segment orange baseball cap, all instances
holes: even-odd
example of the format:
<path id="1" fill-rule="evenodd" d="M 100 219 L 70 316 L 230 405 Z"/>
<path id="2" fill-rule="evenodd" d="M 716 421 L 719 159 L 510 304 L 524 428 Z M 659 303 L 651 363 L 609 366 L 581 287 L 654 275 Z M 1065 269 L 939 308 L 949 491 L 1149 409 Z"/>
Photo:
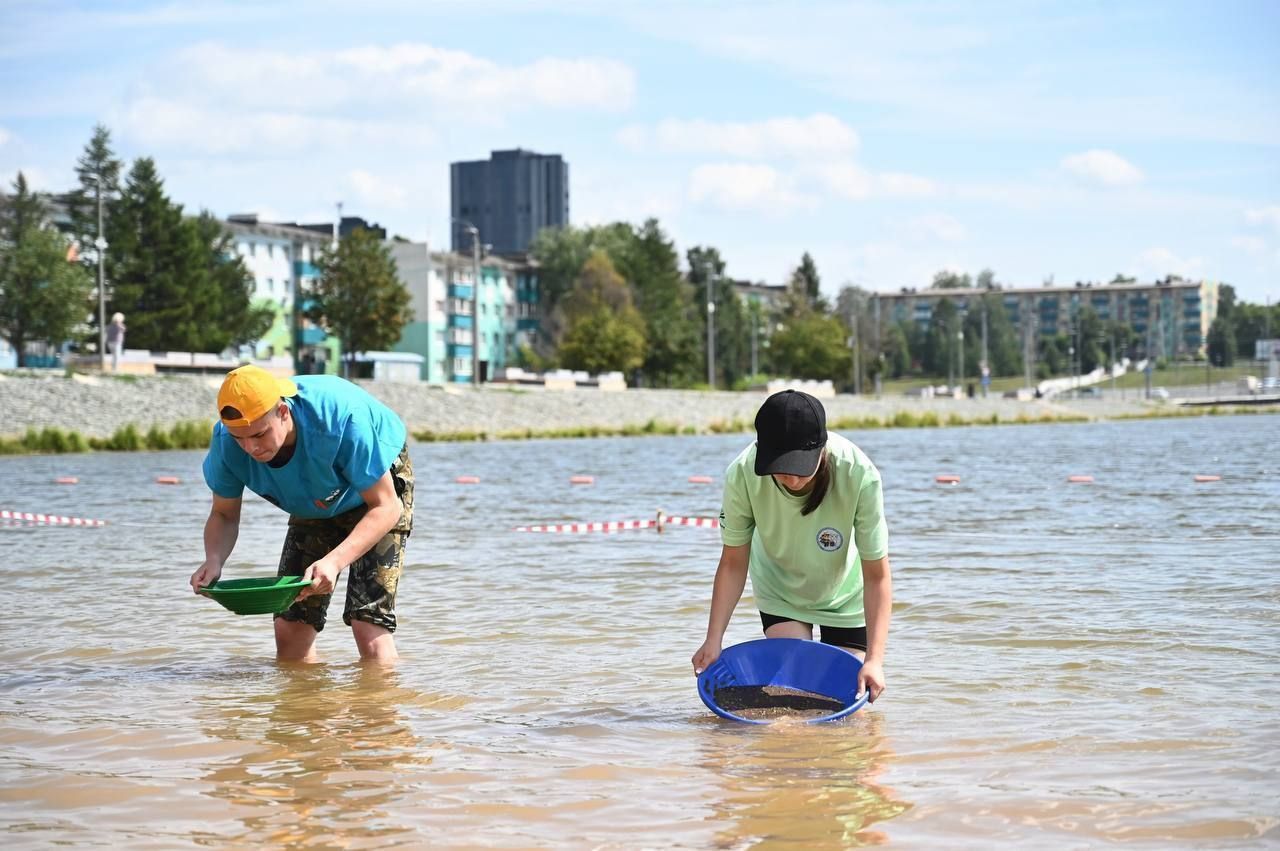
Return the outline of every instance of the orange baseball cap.
<path id="1" fill-rule="evenodd" d="M 297 393 L 297 387 L 291 380 L 278 377 L 255 365 L 246 365 L 233 370 L 225 377 L 217 396 L 217 406 L 222 422 L 226 425 L 236 427 L 248 426 L 273 408 L 282 397 L 294 397 Z M 239 413 L 238 417 L 225 415 L 229 413 Z"/>

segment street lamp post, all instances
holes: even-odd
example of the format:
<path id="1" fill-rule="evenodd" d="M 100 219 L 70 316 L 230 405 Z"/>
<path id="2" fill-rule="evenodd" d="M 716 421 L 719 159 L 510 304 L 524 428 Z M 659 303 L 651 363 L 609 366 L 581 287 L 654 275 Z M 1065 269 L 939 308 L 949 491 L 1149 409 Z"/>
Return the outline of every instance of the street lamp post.
<path id="1" fill-rule="evenodd" d="M 97 236 L 94 243 L 97 256 L 97 275 L 99 334 L 98 351 L 101 371 L 105 372 L 106 368 L 105 290 L 104 275 L 104 265 L 105 251 L 108 246 L 103 236 L 102 176 L 98 174 L 86 174 L 87 178 L 95 181 L 96 191 L 97 219 Z"/>
<path id="2" fill-rule="evenodd" d="M 755 314 L 754 305 L 751 315 L 752 329 L 751 346 L 751 372 L 753 380 L 758 373 L 758 341 L 759 317 Z"/>
<path id="3" fill-rule="evenodd" d="M 708 382 L 710 389 L 715 389 L 715 306 L 713 290 L 713 280 L 714 274 L 709 272 L 706 280 L 707 336 L 707 360 Z"/>

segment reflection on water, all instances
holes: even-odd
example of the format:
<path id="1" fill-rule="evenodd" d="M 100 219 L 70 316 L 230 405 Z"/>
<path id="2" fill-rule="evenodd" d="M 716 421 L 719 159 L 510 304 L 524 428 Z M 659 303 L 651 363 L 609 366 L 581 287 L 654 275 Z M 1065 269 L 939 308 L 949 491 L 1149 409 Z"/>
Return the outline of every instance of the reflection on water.
<path id="1" fill-rule="evenodd" d="M 200 558 L 209 496 L 199 481 L 200 452 L 0 459 L 0 507 L 109 519 L 105 529 L 0 527 L 0 566 L 7 609 L 0 621 L 0 844 L 9 849 L 63 844 L 139 848 L 203 845 L 361 847 L 840 848 L 885 842 L 913 847 L 1245 846 L 1280 839 L 1274 661 L 1280 656 L 1280 597 L 1273 572 L 1280 543 L 1280 417 L 1260 416 L 1175 421 L 852 433 L 883 472 L 895 570 L 895 614 L 887 658 L 888 696 L 842 724 L 742 727 L 712 716 L 698 700 L 687 660 L 702 640 L 719 539 L 705 530 L 559 536 L 512 533 L 517 524 L 715 515 L 720 491 L 687 477 L 716 476 L 745 443 L 745 435 L 413 446 L 420 496 L 399 597 L 401 665 L 388 671 L 358 665 L 348 629 L 326 629 L 317 642 L 320 665 L 276 664 L 270 618 L 235 617 L 185 586 Z M 285 528 L 281 513 L 250 498 L 227 578 L 273 574 Z M 728 643 L 758 638 L 759 622 L 748 596 L 729 626 Z M 960 474 L 960 486 L 938 487 L 939 472 Z M 180 475 L 182 485 L 157 488 L 155 475 Z M 454 486 L 457 475 L 479 476 L 480 485 Z M 1067 485 L 1075 474 L 1093 475 L 1092 485 Z M 59 474 L 79 477 L 75 487 L 53 484 Z M 1206 472 L 1223 478 L 1206 486 L 1191 479 Z"/>
<path id="2" fill-rule="evenodd" d="M 884 717 L 874 712 L 852 716 L 850 720 L 824 727 L 796 722 L 780 722 L 747 731 L 718 723 L 706 726 L 697 740 L 700 766 L 707 774 L 718 775 L 721 787 L 712 806 L 717 829 L 714 846 L 722 848 L 766 847 L 774 843 L 809 849 L 836 849 L 882 844 L 888 839 L 879 825 L 911 808 L 880 780 L 892 753 L 884 737 Z"/>
<path id="3" fill-rule="evenodd" d="M 285 666 L 262 689 L 239 698 L 223 694 L 203 700 L 195 718 L 207 734 L 232 742 L 255 742 L 259 746 L 232 761 L 214 766 L 204 777 L 208 794 L 231 804 L 239 814 L 245 839 L 273 845 L 326 843 L 342 846 L 373 840 L 382 846 L 412 835 L 398 810 L 405 796 L 399 780 L 400 774 L 430 765 L 430 751 L 410 729 L 400 706 L 417 695 L 400 684 L 396 671 L 360 666 L 345 680 L 324 665 Z"/>

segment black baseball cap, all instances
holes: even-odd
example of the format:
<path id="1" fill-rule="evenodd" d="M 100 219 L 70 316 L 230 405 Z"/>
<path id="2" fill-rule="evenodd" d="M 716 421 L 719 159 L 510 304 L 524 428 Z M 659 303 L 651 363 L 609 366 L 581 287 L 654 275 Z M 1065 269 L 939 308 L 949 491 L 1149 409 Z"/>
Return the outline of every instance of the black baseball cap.
<path id="1" fill-rule="evenodd" d="M 755 462 L 755 473 L 760 476 L 774 474 L 808 476 L 814 473 L 827 439 L 825 411 L 818 399 L 804 392 L 793 390 L 784 390 L 769 397 L 756 414 L 757 448 Z"/>

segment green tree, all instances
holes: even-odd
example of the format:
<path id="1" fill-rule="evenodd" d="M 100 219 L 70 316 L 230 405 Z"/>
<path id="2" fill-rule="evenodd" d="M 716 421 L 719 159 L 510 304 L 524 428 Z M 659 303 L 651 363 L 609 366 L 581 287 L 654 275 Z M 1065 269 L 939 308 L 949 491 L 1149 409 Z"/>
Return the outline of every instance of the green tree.
<path id="1" fill-rule="evenodd" d="M 25 347 L 29 342 L 44 341 L 56 346 L 68 337 L 76 323 L 83 321 L 92 284 L 83 267 L 68 261 L 67 239 L 44 223 L 44 207 L 29 189 L 23 174 L 19 172 L 14 185 L 14 193 L 0 202 L 0 333 L 15 350 L 19 366 L 23 365 Z"/>
<path id="2" fill-rule="evenodd" d="M 820 293 L 820 277 L 814 260 L 808 252 L 804 252 L 799 265 L 794 270 L 788 283 L 788 290 L 782 301 L 781 312 L 785 318 L 799 316 L 811 310 L 823 313 L 827 312 L 828 306 Z"/>
<path id="3" fill-rule="evenodd" d="M 79 186 L 69 194 L 67 204 L 70 221 L 70 233 L 79 246 L 79 260 L 96 282 L 98 257 L 97 241 L 100 236 L 108 243 L 107 254 L 109 259 L 113 224 L 121 195 L 120 183 L 123 165 L 112 149 L 109 129 L 100 124 L 94 127 L 92 136 L 79 157 L 75 168 Z M 90 334 L 96 345 L 99 318 L 97 309 L 88 311 Z M 102 198 L 102 231 L 99 233 L 98 200 L 99 190 Z M 104 263 L 104 273 L 108 271 L 109 263 Z M 129 332 L 133 338 L 132 318 Z M 109 275 L 105 283 L 110 288 Z"/>
<path id="4" fill-rule="evenodd" d="M 771 338 L 771 355 L 775 367 L 780 373 L 794 378 L 843 381 L 851 370 L 851 355 L 846 343 L 847 328 L 839 319 L 816 312 L 810 312 L 789 320 Z"/>
<path id="5" fill-rule="evenodd" d="M 633 230 L 625 241 L 614 245 L 610 256 L 618 272 L 631 286 L 637 308 L 645 322 L 646 356 L 641 367 L 649 383 L 667 386 L 686 383 L 691 379 L 690 369 L 700 350 L 693 289 L 680 273 L 677 252 L 655 218 L 650 218 L 639 229 Z M 620 232 L 615 230 L 603 242 L 614 243 Z"/>
<path id="6" fill-rule="evenodd" d="M 1105 335 L 1104 326 L 1097 313 L 1092 307 L 1085 305 L 1078 308 L 1075 320 L 1075 333 L 1071 344 L 1077 348 L 1077 364 L 1081 374 L 1086 374 L 1105 364 L 1107 359 L 1107 353 L 1104 348 Z"/>
<path id="7" fill-rule="evenodd" d="M 753 319 L 763 325 L 758 308 L 754 313 L 748 309 L 734 288 L 732 279 L 725 275 L 725 263 L 716 247 L 696 246 L 686 252 L 689 281 L 693 288 L 697 306 L 698 344 L 693 358 L 695 375 L 705 376 L 706 350 L 707 293 L 708 281 L 715 306 L 714 316 L 715 336 L 715 372 L 719 377 L 717 386 L 730 387 L 750 373 L 750 350 Z"/>
<path id="8" fill-rule="evenodd" d="M 356 352 L 388 349 L 399 340 L 404 327 L 413 319 L 408 290 L 398 277 L 397 268 L 388 248 L 373 234 L 363 229 L 358 229 L 338 242 L 336 249 L 324 252 L 316 263 L 319 275 L 305 315 L 331 335 L 337 337 L 346 356 L 344 369 L 347 375 Z"/>
<path id="9" fill-rule="evenodd" d="M 539 305 L 542 315 L 542 334 L 539 341 L 539 355 L 547 359 L 558 346 L 564 331 L 562 312 L 557 309 L 561 298 L 571 290 L 586 261 L 596 249 L 604 250 L 614 259 L 620 258 L 633 237 L 631 226 L 621 223 L 583 228 L 570 227 L 541 230 L 530 245 L 530 254 L 538 266 Z"/>
<path id="10" fill-rule="evenodd" d="M 908 334 L 901 323 L 893 323 L 886 328 L 882 344 L 882 350 L 885 360 L 885 366 L 890 378 L 900 378 L 909 374 L 912 368 L 912 357 Z"/>
<path id="11" fill-rule="evenodd" d="M 941 270 L 935 274 L 930 286 L 931 289 L 952 289 L 971 288 L 973 283 L 968 273 L 960 273 L 948 270 Z"/>
<path id="12" fill-rule="evenodd" d="M 201 302 L 197 307 L 201 314 L 210 317 L 217 317 L 217 321 L 204 323 L 200 349 L 206 351 L 220 351 L 233 346 L 255 342 L 268 332 L 274 320 L 274 309 L 266 305 L 254 306 L 254 280 L 234 247 L 234 239 L 218 219 L 203 211 L 197 218 L 186 220 L 185 224 L 194 231 L 196 241 L 201 250 L 202 266 L 199 286 L 192 288 Z"/>
<path id="13" fill-rule="evenodd" d="M 949 298 L 942 298 L 934 305 L 921 352 L 921 368 L 924 374 L 932 376 L 947 376 L 949 381 L 954 379 L 956 364 L 956 339 L 960 328 L 958 311 L 955 304 Z"/>
<path id="14" fill-rule="evenodd" d="M 121 311 L 128 317 L 129 340 L 135 347 L 158 350 L 207 351 L 203 343 L 207 328 L 219 321 L 219 316 L 207 312 L 210 303 L 202 288 L 202 251 L 195 230 L 183 219 L 182 208 L 167 197 L 153 160 L 142 157 L 134 162 L 111 225 L 106 269 L 112 288 L 106 312 Z"/>
<path id="15" fill-rule="evenodd" d="M 594 373 L 613 371 L 630 372 L 644 363 L 646 342 L 644 319 L 634 306 L 631 291 L 603 250 L 596 250 L 586 261 L 571 291 L 565 295 L 560 306 L 563 314 L 566 328 L 560 351 L 561 360 L 565 366 Z"/>
<path id="16" fill-rule="evenodd" d="M 1218 366 L 1230 366 L 1234 364 L 1238 348 L 1233 321 L 1218 315 L 1212 322 L 1209 330 L 1207 342 L 1208 356 L 1211 363 Z"/>

